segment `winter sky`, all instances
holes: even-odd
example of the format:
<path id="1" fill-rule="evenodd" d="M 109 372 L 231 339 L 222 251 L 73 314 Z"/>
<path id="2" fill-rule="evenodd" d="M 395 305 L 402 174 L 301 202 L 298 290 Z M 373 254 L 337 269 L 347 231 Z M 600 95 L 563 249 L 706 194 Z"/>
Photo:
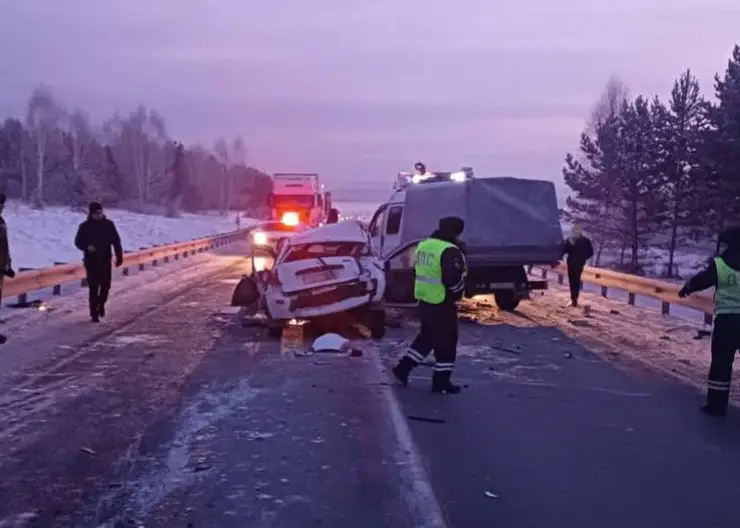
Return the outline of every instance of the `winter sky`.
<path id="1" fill-rule="evenodd" d="M 388 188 L 395 173 L 420 159 L 441 170 L 471 164 L 479 175 L 511 175 L 558 180 L 564 152 L 575 147 L 586 116 L 611 73 L 621 75 L 633 93 L 667 93 L 675 76 L 689 66 L 710 91 L 713 72 L 724 69 L 733 44 L 740 39 L 740 2 L 733 0 L 333 0 L 0 0 L 0 109 L 20 114 L 29 91 L 39 82 L 48 83 L 68 106 L 83 106 L 95 120 L 143 102 L 164 114 L 171 134 L 188 142 L 211 144 L 218 136 L 241 133 L 250 147 L 250 162 L 268 171 L 318 170 L 338 186 L 357 180 L 362 187 Z"/>

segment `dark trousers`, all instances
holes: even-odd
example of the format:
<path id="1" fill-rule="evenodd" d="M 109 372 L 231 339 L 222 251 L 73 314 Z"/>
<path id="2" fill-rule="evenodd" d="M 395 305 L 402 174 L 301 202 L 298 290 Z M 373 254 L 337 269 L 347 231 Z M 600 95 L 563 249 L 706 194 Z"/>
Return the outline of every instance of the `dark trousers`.
<path id="1" fill-rule="evenodd" d="M 573 304 L 577 304 L 581 288 L 581 277 L 586 263 L 574 262 L 567 262 L 568 281 L 570 289 L 571 300 Z"/>
<path id="2" fill-rule="evenodd" d="M 102 260 L 89 260 L 84 262 L 89 290 L 89 303 L 90 315 L 94 317 L 99 315 L 101 310 L 107 302 L 112 280 L 112 267 L 110 259 L 104 259 Z"/>
<path id="3" fill-rule="evenodd" d="M 421 327 L 419 333 L 406 352 L 402 361 L 409 371 L 423 361 L 434 350 L 435 362 L 433 380 L 433 385 L 443 389 L 449 384 L 456 360 L 458 336 L 458 319 L 456 306 L 451 303 L 436 305 L 419 302 L 419 309 Z"/>
<path id="4" fill-rule="evenodd" d="M 723 314 L 715 317 L 711 346 L 711 361 L 708 380 L 707 403 L 711 410 L 723 412 L 727 409 L 730 391 L 733 364 L 735 355 L 740 349 L 740 314 Z"/>

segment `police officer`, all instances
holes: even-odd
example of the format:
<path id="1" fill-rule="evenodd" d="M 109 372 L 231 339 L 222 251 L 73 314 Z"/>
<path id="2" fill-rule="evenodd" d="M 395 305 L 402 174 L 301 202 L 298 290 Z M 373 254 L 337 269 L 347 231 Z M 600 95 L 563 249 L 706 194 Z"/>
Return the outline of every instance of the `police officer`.
<path id="1" fill-rule="evenodd" d="M 711 361 L 708 379 L 707 402 L 701 409 L 705 413 L 714 416 L 725 416 L 727 411 L 731 381 L 732 367 L 735 354 L 740 350 L 740 225 L 721 232 L 719 239 L 720 244 L 727 246 L 721 255 L 711 260 L 705 269 L 690 279 L 679 292 L 679 296 L 683 298 L 695 292 L 715 287 L 714 301 L 715 307 L 715 315 L 711 346 Z"/>
<path id="2" fill-rule="evenodd" d="M 93 201 L 89 206 L 89 216 L 79 227 L 75 239 L 75 245 L 83 254 L 83 262 L 86 272 L 89 291 L 89 309 L 92 322 L 97 323 L 105 316 L 105 306 L 111 286 L 112 274 L 112 253 L 115 252 L 116 266 L 120 267 L 123 262 L 123 253 L 120 236 L 114 223 L 105 216 L 101 204 Z"/>
<path id="3" fill-rule="evenodd" d="M 456 394 L 462 389 L 450 381 L 455 362 L 458 337 L 458 323 L 456 303 L 464 293 L 467 270 L 465 260 L 458 238 L 464 228 L 463 220 L 456 217 L 446 217 L 439 220 L 439 228 L 427 239 L 419 243 L 416 250 L 415 271 L 416 275 L 414 293 L 419 305 L 421 324 L 420 332 L 393 370 L 395 377 L 406 387 L 410 373 L 433 349 L 436 361 L 432 381 L 432 392 Z"/>

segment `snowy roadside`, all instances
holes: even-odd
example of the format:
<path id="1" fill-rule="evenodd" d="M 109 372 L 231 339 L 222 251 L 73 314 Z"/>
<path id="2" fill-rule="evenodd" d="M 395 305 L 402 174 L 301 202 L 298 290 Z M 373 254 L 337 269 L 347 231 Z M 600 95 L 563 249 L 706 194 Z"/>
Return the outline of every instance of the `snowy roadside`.
<path id="1" fill-rule="evenodd" d="M 12 261 L 16 271 L 22 268 L 38 268 L 51 266 L 56 262 L 79 262 L 81 257 L 73 242 L 78 226 L 86 217 L 86 213 L 73 211 L 68 207 L 49 207 L 43 210 L 36 210 L 17 202 L 9 202 L 3 215 L 7 223 Z M 105 214 L 117 224 L 125 251 L 135 251 L 139 248 L 185 241 L 236 230 L 236 211 L 223 216 L 216 214 L 184 214 L 179 218 L 172 218 L 134 213 L 124 210 L 108 209 Z M 239 227 L 246 227 L 255 221 L 241 218 Z"/>

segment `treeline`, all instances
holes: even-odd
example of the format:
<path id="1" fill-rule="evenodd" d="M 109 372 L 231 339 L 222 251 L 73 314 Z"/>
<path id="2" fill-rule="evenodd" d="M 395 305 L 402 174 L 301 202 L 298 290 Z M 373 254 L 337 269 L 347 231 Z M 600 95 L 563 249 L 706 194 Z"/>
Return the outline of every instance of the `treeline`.
<path id="1" fill-rule="evenodd" d="M 211 150 L 199 145 L 186 147 L 168 134 L 164 118 L 157 112 L 142 105 L 125 115 L 117 114 L 98 126 L 92 124 L 83 110 L 68 110 L 57 100 L 49 87 L 41 85 L 29 96 L 25 118 L 8 117 L 0 126 L 0 184 L 8 197 L 19 199 L 41 209 L 46 204 L 81 206 L 95 199 L 108 206 L 125 207 L 143 212 L 162 213 L 175 217 L 181 210 L 190 211 L 217 209 L 223 212 L 231 210 L 255 210 L 266 203 L 272 184 L 269 175 L 246 165 L 247 148 L 240 136 L 230 141 L 218 139 Z"/>
<path id="2" fill-rule="evenodd" d="M 740 47 L 735 46 L 724 75 L 717 74 L 714 79 L 714 98 L 710 100 L 703 96 L 697 80 L 688 69 L 675 80 L 669 100 L 665 101 L 657 97 L 629 96 L 626 86 L 617 79 L 611 79 L 602 98 L 597 104 L 587 128 L 581 135 L 579 152 L 567 154 L 563 171 L 565 182 L 573 192 L 564 211 L 566 220 L 582 224 L 594 239 L 597 265 L 604 265 L 609 255 L 616 267 L 632 273 L 643 273 L 645 249 L 659 245 L 668 252 L 663 275 L 675 276 L 677 252 L 688 252 L 699 243 L 716 240 L 717 231 L 740 220 Z"/>

